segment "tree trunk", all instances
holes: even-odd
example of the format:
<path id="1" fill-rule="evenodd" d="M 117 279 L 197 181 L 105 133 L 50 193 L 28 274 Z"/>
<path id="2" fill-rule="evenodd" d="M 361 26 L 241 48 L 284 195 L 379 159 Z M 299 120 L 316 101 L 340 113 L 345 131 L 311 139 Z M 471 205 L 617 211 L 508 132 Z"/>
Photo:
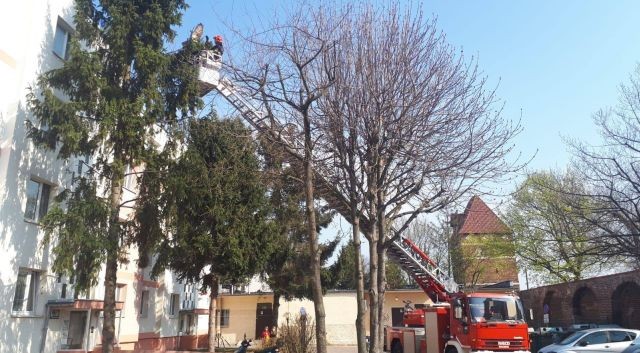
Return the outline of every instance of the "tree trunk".
<path id="1" fill-rule="evenodd" d="M 384 241 L 384 236 L 378 237 L 381 239 L 377 246 L 378 274 L 377 278 L 378 282 L 377 284 L 378 292 L 378 306 L 377 308 L 379 321 L 376 329 L 378 337 L 378 347 L 383 347 L 384 341 L 384 306 L 386 287 L 386 260 L 385 249 L 383 245 Z"/>
<path id="2" fill-rule="evenodd" d="M 364 289 L 364 282 L 362 258 L 360 251 L 361 251 L 360 231 L 359 218 L 354 208 L 352 208 L 352 214 L 353 220 L 352 224 L 354 253 L 354 259 L 356 266 L 355 270 L 356 290 L 357 306 L 356 327 L 357 337 L 358 353 L 366 353 L 366 338 L 364 322 L 365 312 Z"/>
<path id="3" fill-rule="evenodd" d="M 379 311 L 378 313 L 379 298 L 377 293 L 378 287 L 377 283 L 378 281 L 378 271 L 377 246 L 378 242 L 376 232 L 376 230 L 372 230 L 371 233 L 369 248 L 370 260 L 370 286 L 369 284 L 370 314 L 370 353 L 379 353 L 380 351 L 378 344 L 378 333 L 377 328 L 379 324 Z"/>
<path id="4" fill-rule="evenodd" d="M 279 329 L 278 324 L 279 310 L 281 294 L 279 290 L 274 290 L 273 297 L 273 306 L 272 304 L 273 319 L 272 324 L 271 322 L 272 327 L 276 327 L 278 331 Z"/>
<path id="5" fill-rule="evenodd" d="M 386 233 L 386 223 L 385 210 L 383 206 L 384 202 L 384 192 L 378 187 L 376 196 L 377 204 L 377 233 L 379 241 L 377 245 L 378 276 L 377 280 L 378 292 L 378 314 L 379 320 L 378 325 L 376 328 L 378 336 L 378 346 L 383 348 L 384 336 L 384 306 L 386 287 L 386 242 L 387 238 Z"/>
<path id="6" fill-rule="evenodd" d="M 303 113 L 304 123 L 305 147 L 305 154 L 303 163 L 305 171 L 305 178 L 304 182 L 305 186 L 306 210 L 307 220 L 307 229 L 310 245 L 312 288 L 315 312 L 317 353 L 327 353 L 326 340 L 325 309 L 324 309 L 321 276 L 321 269 L 320 252 L 316 229 L 316 220 L 314 200 L 314 196 L 312 154 L 311 127 L 308 112 Z"/>
<path id="7" fill-rule="evenodd" d="M 119 240 L 119 224 L 120 220 L 119 215 L 123 178 L 124 180 L 124 172 L 115 168 L 114 174 L 111 183 L 110 194 L 110 222 L 108 235 L 107 256 L 105 270 L 104 285 L 105 289 L 104 298 L 104 314 L 102 334 L 102 353 L 112 353 L 114 350 L 115 336 L 115 308 L 116 300 L 115 295 L 117 283 L 118 256 Z M 114 156 L 118 157 L 122 154 L 114 152 Z"/>
<path id="8" fill-rule="evenodd" d="M 217 331 L 217 310 L 218 288 L 218 277 L 211 273 L 210 290 L 210 300 L 209 311 L 208 334 L 208 352 L 215 352 Z M 195 334 L 198 335 L 197 329 Z"/>

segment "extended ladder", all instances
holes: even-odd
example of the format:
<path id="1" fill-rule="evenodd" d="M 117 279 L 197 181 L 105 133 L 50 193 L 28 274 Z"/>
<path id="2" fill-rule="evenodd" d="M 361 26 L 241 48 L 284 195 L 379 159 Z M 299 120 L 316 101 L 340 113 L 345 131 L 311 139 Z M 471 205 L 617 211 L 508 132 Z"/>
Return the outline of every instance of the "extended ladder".
<path id="1" fill-rule="evenodd" d="M 388 250 L 387 255 L 412 277 L 434 302 L 445 301 L 449 299 L 451 294 L 458 292 L 458 286 L 454 280 L 438 267 L 436 263 L 432 260 L 411 241 L 405 237 L 400 237 L 394 240 Z"/>
<path id="2" fill-rule="evenodd" d="M 388 250 L 388 256 L 406 272 L 414 278 L 418 284 L 435 303 L 449 299 L 449 295 L 458 292 L 458 286 L 453 279 L 449 278 L 433 261 L 412 242 L 406 238 L 400 237 L 391 244 Z M 212 89 L 216 89 L 226 100 L 238 110 L 244 119 L 258 131 L 270 133 L 274 126 L 269 126 L 266 121 L 266 114 L 257 109 L 238 91 L 230 80 L 219 76 L 220 61 L 212 62 L 207 55 L 203 55 L 200 65 L 199 79 L 203 88 L 203 95 Z M 296 140 L 288 141 L 280 134 L 277 138 L 288 147 L 295 149 L 301 146 Z"/>

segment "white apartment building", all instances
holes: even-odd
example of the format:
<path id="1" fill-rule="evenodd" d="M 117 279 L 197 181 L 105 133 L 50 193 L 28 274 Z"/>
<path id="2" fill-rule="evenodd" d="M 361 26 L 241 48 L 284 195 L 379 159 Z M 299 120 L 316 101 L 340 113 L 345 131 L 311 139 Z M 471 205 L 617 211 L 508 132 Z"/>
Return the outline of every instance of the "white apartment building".
<path id="1" fill-rule="evenodd" d="M 74 298 L 73 279 L 59 276 L 52 272 L 51 245 L 42 243 L 44 235 L 37 222 L 46 214 L 51 200 L 61 189 L 69 186 L 72 173 L 81 173 L 85 163 L 77 160 L 64 161 L 57 159 L 55 153 L 36 149 L 26 136 L 25 122 L 30 116 L 26 102 L 27 90 L 41 73 L 61 65 L 65 59 L 68 35 L 73 31 L 72 0 L 25 0 L 0 4 L 0 136 L 0 353 L 27 352 L 33 353 L 78 352 L 90 352 L 101 343 L 103 286 L 101 282 L 85 296 Z M 131 248 L 129 265 L 119 267 L 118 278 L 116 333 L 119 346 L 123 350 L 135 351 L 143 349 L 173 349 L 202 341 L 197 335 L 207 333 L 208 298 L 199 294 L 197 286 L 177 282 L 169 271 L 155 280 L 149 278 L 149 269 L 138 269 L 136 265 L 137 251 Z M 129 188 L 124 197 L 133 197 L 135 190 L 135 180 L 127 180 Z"/>

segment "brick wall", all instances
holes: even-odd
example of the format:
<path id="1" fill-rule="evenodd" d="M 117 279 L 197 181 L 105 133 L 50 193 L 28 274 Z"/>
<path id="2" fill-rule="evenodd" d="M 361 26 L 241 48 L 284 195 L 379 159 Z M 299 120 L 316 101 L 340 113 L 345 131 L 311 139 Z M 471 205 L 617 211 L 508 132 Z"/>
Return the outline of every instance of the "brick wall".
<path id="1" fill-rule="evenodd" d="M 518 282 L 518 269 L 515 258 L 515 252 L 512 240 L 509 236 L 492 234 L 484 234 L 482 235 L 470 235 L 459 237 L 457 241 L 452 241 L 452 265 L 455 280 L 467 288 L 471 288 L 506 281 Z"/>
<path id="2" fill-rule="evenodd" d="M 519 291 L 529 320 L 528 309 L 533 309 L 533 320 L 528 321 L 535 328 L 545 326 L 554 326 L 567 327 L 574 324 L 617 324 L 623 327 L 640 329 L 640 270 L 628 272 L 542 287 Z M 549 314 L 549 325 L 544 324 L 543 319 L 545 303 L 548 308 Z"/>

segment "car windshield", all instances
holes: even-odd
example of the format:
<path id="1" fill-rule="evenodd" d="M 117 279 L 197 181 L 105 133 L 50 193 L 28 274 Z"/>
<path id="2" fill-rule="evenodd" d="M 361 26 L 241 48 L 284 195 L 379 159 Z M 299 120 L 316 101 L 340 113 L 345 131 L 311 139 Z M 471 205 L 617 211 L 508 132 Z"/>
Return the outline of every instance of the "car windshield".
<path id="1" fill-rule="evenodd" d="M 499 297 L 495 298 L 491 297 L 471 297 L 469 301 L 470 311 L 471 317 L 473 322 L 500 321 L 524 321 L 523 308 L 520 300 L 512 297 Z"/>
<path id="2" fill-rule="evenodd" d="M 567 345 L 573 343 L 577 340 L 584 335 L 584 332 L 574 332 L 574 333 L 570 335 L 558 343 L 560 345 Z"/>

